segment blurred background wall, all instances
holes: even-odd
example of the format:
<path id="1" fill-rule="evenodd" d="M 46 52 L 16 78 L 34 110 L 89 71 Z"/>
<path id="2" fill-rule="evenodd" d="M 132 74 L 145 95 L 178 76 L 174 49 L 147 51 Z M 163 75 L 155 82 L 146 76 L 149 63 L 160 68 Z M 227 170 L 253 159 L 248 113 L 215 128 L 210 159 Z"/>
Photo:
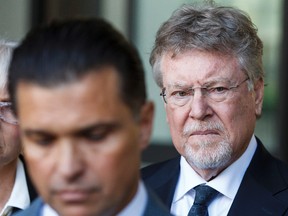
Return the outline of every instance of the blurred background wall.
<path id="1" fill-rule="evenodd" d="M 185 3 L 192 3 L 196 0 L 77 0 L 0 0 L 0 37 L 13 40 L 20 41 L 29 30 L 38 25 L 57 19 L 76 17 L 102 17 L 108 20 L 119 30 L 138 48 L 145 67 L 149 99 L 154 101 L 156 105 L 156 117 L 154 123 L 154 130 L 150 147 L 143 155 L 143 160 L 149 162 L 154 162 L 163 160 L 168 157 L 172 157 L 175 153 L 171 140 L 165 118 L 165 112 L 162 101 L 159 95 L 160 91 L 152 79 L 151 68 L 148 62 L 150 52 L 153 46 L 155 34 L 161 23 L 167 19 L 175 9 Z M 260 0 L 216 0 L 217 3 L 226 5 L 235 6 L 245 11 L 251 16 L 252 20 L 259 30 L 259 35 L 264 43 L 264 54 L 263 59 L 266 76 L 265 83 L 266 83 L 264 105 L 262 118 L 258 121 L 255 133 L 263 142 L 266 147 L 275 155 L 288 162 L 288 141 L 286 141 L 286 134 L 288 131 L 286 124 L 288 120 L 287 90 L 288 76 L 287 60 L 288 48 L 288 20 L 286 12 L 288 11 L 287 1 L 283 0 L 264 1 Z"/>

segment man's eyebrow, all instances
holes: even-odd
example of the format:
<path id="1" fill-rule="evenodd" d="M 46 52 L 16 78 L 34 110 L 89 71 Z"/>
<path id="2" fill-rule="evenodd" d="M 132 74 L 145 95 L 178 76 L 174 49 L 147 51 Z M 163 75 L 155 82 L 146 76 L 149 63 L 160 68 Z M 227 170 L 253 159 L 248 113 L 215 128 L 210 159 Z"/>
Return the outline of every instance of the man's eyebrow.
<path id="1" fill-rule="evenodd" d="M 224 77 L 219 77 L 217 78 L 205 81 L 202 86 L 204 87 L 206 86 L 210 86 L 220 83 L 228 82 L 227 83 L 231 84 L 231 79 Z M 190 88 L 192 87 L 185 82 L 180 82 L 178 81 L 174 83 L 168 83 L 167 86 L 169 88 L 174 88 L 179 89 Z"/>
<path id="2" fill-rule="evenodd" d="M 101 123 L 93 124 L 78 130 L 77 130 L 73 132 L 75 133 L 71 132 L 77 136 L 77 135 L 81 135 L 80 136 L 84 134 L 91 133 L 91 132 L 99 130 L 100 131 L 105 130 L 114 130 L 120 127 L 120 123 L 116 122 L 104 122 L 106 123 Z"/>
<path id="3" fill-rule="evenodd" d="M 221 78 L 217 79 L 208 81 L 203 84 L 203 87 L 208 87 L 213 86 L 219 84 L 227 83 L 229 80 L 227 79 L 222 79 Z"/>
<path id="4" fill-rule="evenodd" d="M 77 135 L 81 135 L 89 133 L 96 130 L 112 130 L 116 129 L 120 127 L 120 123 L 116 122 L 107 122 L 103 123 L 98 123 L 90 125 L 70 131 L 69 134 Z M 55 133 L 48 131 L 40 129 L 24 129 L 23 132 L 26 136 L 36 136 L 34 135 L 41 136 L 50 136 L 52 137 L 57 135 L 57 133 Z"/>
<path id="5" fill-rule="evenodd" d="M 55 136 L 54 134 L 43 130 L 37 129 L 25 129 L 24 131 L 23 129 L 23 134 L 25 134 L 27 136 L 36 136 L 34 135 L 41 136 L 51 136 L 51 137 Z"/>
<path id="6" fill-rule="evenodd" d="M 188 86 L 186 83 L 182 82 L 176 82 L 174 83 L 168 83 L 167 86 L 169 88 L 178 88 L 176 89 L 180 88 L 184 88 Z"/>
<path id="7" fill-rule="evenodd" d="M 219 79 L 212 80 L 205 83 L 204 84 L 203 86 L 208 87 L 216 85 L 227 84 L 227 85 L 231 85 L 236 84 L 234 83 L 238 81 L 232 80 L 229 78 L 217 78 Z"/>

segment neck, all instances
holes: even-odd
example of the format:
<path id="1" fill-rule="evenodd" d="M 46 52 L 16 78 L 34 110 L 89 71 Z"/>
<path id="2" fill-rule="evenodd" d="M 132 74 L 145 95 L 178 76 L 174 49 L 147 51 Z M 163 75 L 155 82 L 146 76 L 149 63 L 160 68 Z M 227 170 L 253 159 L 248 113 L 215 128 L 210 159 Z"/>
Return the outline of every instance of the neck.
<path id="1" fill-rule="evenodd" d="M 195 171 L 199 175 L 206 181 L 208 182 L 209 181 L 213 179 L 222 172 L 225 168 L 209 169 L 199 169 L 193 166 L 192 167 Z"/>
<path id="2" fill-rule="evenodd" d="M 9 199 L 12 192 L 16 176 L 17 162 L 17 157 L 15 160 L 9 163 L 4 165 L 0 165 L 0 207 L 0 211 L 2 210 Z"/>
<path id="3" fill-rule="evenodd" d="M 230 165 L 232 164 L 232 161 L 231 161 L 224 166 L 208 169 L 210 168 L 204 169 L 199 168 L 192 163 L 191 162 L 190 164 L 188 160 L 186 160 L 191 167 L 193 170 L 207 182 L 208 182 L 215 178 L 216 177 L 224 170 Z"/>

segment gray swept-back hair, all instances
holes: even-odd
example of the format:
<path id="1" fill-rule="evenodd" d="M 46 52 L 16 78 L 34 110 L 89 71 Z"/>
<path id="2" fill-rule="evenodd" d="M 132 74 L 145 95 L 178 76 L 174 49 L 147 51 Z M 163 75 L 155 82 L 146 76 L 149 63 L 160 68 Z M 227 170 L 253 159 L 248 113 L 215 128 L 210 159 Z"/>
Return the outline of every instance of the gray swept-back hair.
<path id="1" fill-rule="evenodd" d="M 163 81 L 162 74 L 160 67 L 162 57 L 168 52 L 172 52 L 172 57 L 192 49 L 208 52 L 213 52 L 224 55 L 236 56 L 241 70 L 244 71 L 253 83 L 259 79 L 264 79 L 264 74 L 262 62 L 263 48 L 263 44 L 257 34 L 257 29 L 247 14 L 239 9 L 231 7 L 218 6 L 211 1 L 201 4 L 196 4 L 190 5 L 186 4 L 176 10 L 168 20 L 162 24 L 157 33 L 155 43 L 150 58 L 150 63 L 152 66 L 154 79 L 159 87 L 163 88 Z"/>
<path id="2" fill-rule="evenodd" d="M 4 89 L 5 88 L 7 87 L 8 68 L 11 60 L 12 53 L 17 44 L 16 42 L 8 41 L 3 39 L 1 40 L 0 38 L 0 88 Z"/>

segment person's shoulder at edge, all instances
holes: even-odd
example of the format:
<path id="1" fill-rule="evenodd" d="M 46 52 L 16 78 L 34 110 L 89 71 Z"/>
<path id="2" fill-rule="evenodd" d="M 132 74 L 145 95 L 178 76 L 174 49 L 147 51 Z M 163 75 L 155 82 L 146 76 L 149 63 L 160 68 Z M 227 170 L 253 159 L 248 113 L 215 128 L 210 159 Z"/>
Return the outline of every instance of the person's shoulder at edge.
<path id="1" fill-rule="evenodd" d="M 288 183 L 288 165 L 287 161 L 282 160 L 275 156 L 269 151 L 267 149 L 260 139 L 257 136 L 256 139 L 258 144 L 257 149 L 248 168 L 249 169 L 251 170 L 255 173 L 258 167 L 260 166 L 265 167 L 265 170 L 261 170 L 262 172 L 266 170 L 270 174 L 272 170 L 277 171 L 284 181 Z"/>
<path id="2" fill-rule="evenodd" d="M 40 215 L 41 206 L 43 205 L 43 200 L 40 198 L 36 198 L 31 204 L 31 205 L 24 210 L 23 211 L 19 211 L 14 214 L 11 215 L 13 216 L 36 216 Z"/>

